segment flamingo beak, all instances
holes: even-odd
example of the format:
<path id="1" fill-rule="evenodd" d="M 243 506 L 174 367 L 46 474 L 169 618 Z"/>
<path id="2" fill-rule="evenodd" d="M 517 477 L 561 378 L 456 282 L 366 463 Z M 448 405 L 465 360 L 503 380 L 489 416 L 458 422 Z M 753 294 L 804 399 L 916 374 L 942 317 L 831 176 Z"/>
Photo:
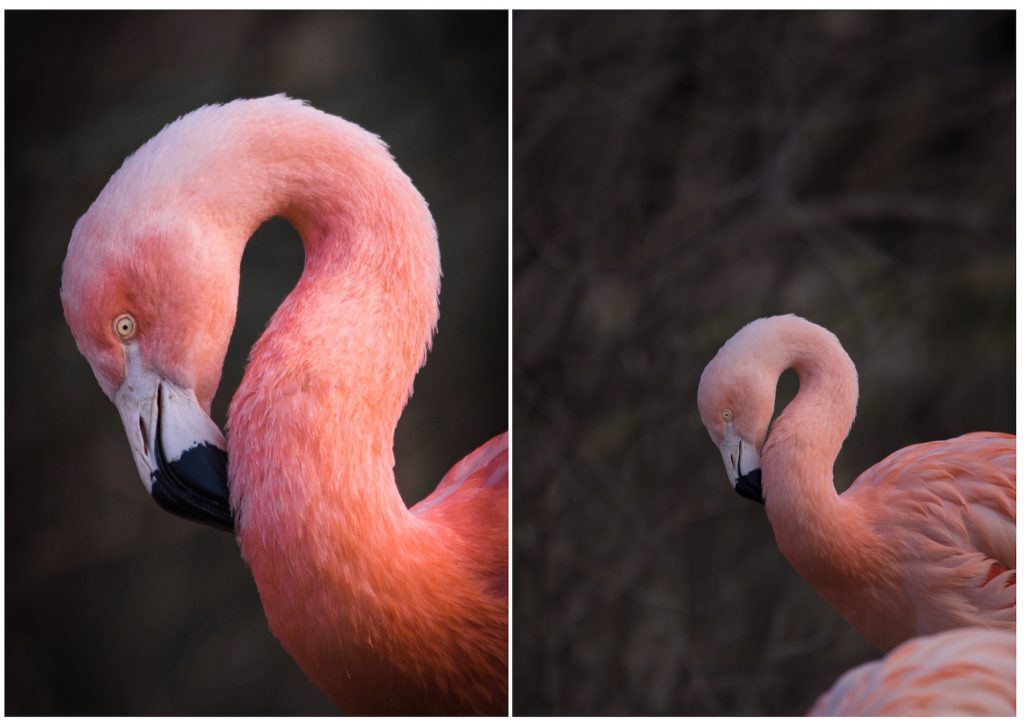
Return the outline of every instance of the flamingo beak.
<path id="1" fill-rule="evenodd" d="M 227 531 L 234 529 L 228 498 L 226 441 L 220 431 L 199 404 L 194 392 L 163 379 L 155 373 L 142 368 L 136 342 L 126 346 L 126 374 L 124 383 L 114 396 L 114 402 L 119 411 L 140 476 L 146 489 L 161 507 L 174 514 Z"/>
<path id="2" fill-rule="evenodd" d="M 744 440 L 733 431 L 730 423 L 725 437 L 718 446 L 720 450 L 730 483 L 736 492 L 742 496 L 761 504 L 764 502 L 761 480 L 760 460 L 755 446 Z"/>

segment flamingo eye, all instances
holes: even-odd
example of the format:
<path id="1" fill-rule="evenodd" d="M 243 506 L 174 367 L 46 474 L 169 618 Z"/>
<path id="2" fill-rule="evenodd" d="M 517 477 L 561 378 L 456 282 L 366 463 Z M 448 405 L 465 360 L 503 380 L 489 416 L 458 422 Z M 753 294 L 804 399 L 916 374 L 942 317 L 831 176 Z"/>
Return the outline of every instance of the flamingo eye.
<path id="1" fill-rule="evenodd" d="M 118 336 L 123 340 L 128 340 L 135 336 L 136 328 L 136 324 L 134 318 L 129 314 L 124 314 L 115 319 L 114 324 L 114 329 Z"/>
<path id="2" fill-rule="evenodd" d="M 722 411 L 721 415 L 722 419 L 727 422 L 731 422 L 733 418 L 733 412 L 727 408 Z"/>

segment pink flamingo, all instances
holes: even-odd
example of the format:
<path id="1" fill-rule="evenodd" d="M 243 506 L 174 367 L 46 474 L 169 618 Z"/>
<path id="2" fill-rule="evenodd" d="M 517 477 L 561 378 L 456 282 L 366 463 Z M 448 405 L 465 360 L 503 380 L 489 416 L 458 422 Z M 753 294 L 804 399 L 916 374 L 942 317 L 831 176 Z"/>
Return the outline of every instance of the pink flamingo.
<path id="1" fill-rule="evenodd" d="M 858 393 L 856 367 L 832 333 L 795 315 L 756 319 L 730 338 L 704 370 L 699 384 L 698 401 L 702 421 L 723 456 L 729 479 L 737 492 L 764 504 L 779 547 L 786 558 L 864 638 L 886 651 L 912 637 L 968 626 L 1013 629 L 1015 625 L 1015 436 L 996 433 L 971 433 L 958 438 L 904 447 L 861 474 L 845 493 L 838 495 L 832 480 L 833 465 L 854 418 Z M 774 409 L 776 385 L 782 372 L 794 367 L 801 383 L 798 394 L 767 431 Z"/>
<path id="2" fill-rule="evenodd" d="M 965 628 L 909 640 L 890 652 L 884 659 L 862 665 L 844 674 L 829 691 L 820 697 L 808 714 L 814 716 L 1015 716 L 1015 633 L 977 628 Z"/>
<path id="3" fill-rule="evenodd" d="M 426 203 L 377 137 L 352 124 L 280 95 L 202 108 L 172 123 L 125 161 L 74 229 L 63 271 L 62 293 L 65 315 L 80 350 L 121 415 L 143 483 L 159 503 L 175 513 L 234 531 L 257 584 L 270 628 L 314 683 L 348 713 L 507 713 L 507 434 L 499 435 L 456 464 L 428 498 L 407 510 L 394 484 L 393 431 L 428 351 L 438 316 L 439 258 L 435 227 Z M 242 252 L 252 232 L 271 216 L 285 217 L 298 229 L 307 255 L 303 275 L 251 352 L 249 364 L 229 409 L 228 445 L 209 416 L 235 316 Z"/>

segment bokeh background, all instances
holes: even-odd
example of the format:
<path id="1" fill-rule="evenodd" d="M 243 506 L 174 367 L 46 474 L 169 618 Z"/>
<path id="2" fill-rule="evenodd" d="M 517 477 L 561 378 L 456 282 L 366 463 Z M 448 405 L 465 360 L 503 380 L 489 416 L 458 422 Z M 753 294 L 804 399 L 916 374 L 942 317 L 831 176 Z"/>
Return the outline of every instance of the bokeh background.
<path id="1" fill-rule="evenodd" d="M 843 671 L 878 654 L 829 609 L 779 554 L 763 509 L 731 492 L 718 454 L 700 423 L 695 402 L 699 374 L 721 345 L 747 321 L 792 311 L 835 331 L 859 368 L 861 394 L 857 420 L 835 467 L 840 490 L 865 469 L 899 447 L 976 430 L 1014 431 L 1015 22 L 1013 12 L 765 12 L 577 13 L 530 12 L 514 14 L 513 186 L 514 712 L 518 714 L 652 714 L 777 715 L 802 713 Z M 780 382 L 780 409 L 797 390 L 792 372 Z"/>
<path id="2" fill-rule="evenodd" d="M 167 515 L 151 501 L 140 483 L 115 409 L 102 394 L 64 323 L 58 295 L 61 266 L 72 227 L 126 156 L 175 118 L 205 103 L 284 92 L 378 132 L 431 205 L 439 231 L 444 274 L 439 332 L 396 436 L 397 478 L 408 503 L 424 497 L 457 459 L 507 427 L 507 17 L 505 13 L 233 12 L 6 12 L 6 43 L 5 710 L 16 715 L 181 715 L 336 714 L 331 702 L 307 681 L 267 629 L 254 585 L 231 537 Z M 302 246 L 292 227 L 277 219 L 257 231 L 243 262 L 238 321 L 213 415 L 220 424 L 242 373 L 247 352 L 301 272 Z"/>

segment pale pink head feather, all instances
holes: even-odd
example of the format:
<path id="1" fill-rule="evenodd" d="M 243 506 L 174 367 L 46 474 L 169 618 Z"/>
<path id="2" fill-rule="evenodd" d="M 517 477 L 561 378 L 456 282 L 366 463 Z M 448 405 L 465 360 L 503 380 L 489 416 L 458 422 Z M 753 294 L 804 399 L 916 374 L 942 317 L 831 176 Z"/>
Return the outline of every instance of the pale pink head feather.
<path id="1" fill-rule="evenodd" d="M 393 161 L 381 139 L 350 123 L 282 95 L 203 107 L 170 124 L 126 160 L 75 227 L 64 266 L 61 294 L 65 315 L 81 352 L 89 361 L 103 390 L 112 398 L 124 377 L 123 349 L 113 331 L 113 319 L 127 311 L 137 319 L 139 347 L 148 366 L 175 383 L 194 390 L 206 408 L 215 393 L 235 317 L 240 257 L 248 238 L 265 219 L 278 214 L 294 222 L 310 255 L 348 253 L 354 262 L 385 267 L 397 257 L 387 248 L 366 249 L 359 244 L 362 235 L 379 239 L 421 240 L 417 252 L 403 263 L 419 316 L 413 373 L 422 364 L 436 321 L 440 270 L 435 227 L 424 200 Z M 351 235 L 348 244 L 321 245 L 327 231 Z"/>
<path id="2" fill-rule="evenodd" d="M 834 334 L 828 330 L 795 315 L 790 314 L 754 320 L 742 328 L 726 342 L 703 371 L 698 388 L 698 405 L 702 421 L 716 445 L 726 433 L 722 412 L 727 409 L 732 412 L 734 429 L 745 439 L 762 449 L 774 411 L 777 384 L 780 376 L 787 369 L 795 369 L 800 377 L 801 391 L 807 393 L 821 386 L 829 386 L 835 394 L 829 399 L 836 404 L 832 409 L 819 411 L 819 425 L 834 428 L 835 453 L 850 430 L 856 409 L 857 397 L 857 370 Z M 797 405 L 809 402 L 816 396 L 804 395 Z"/>

